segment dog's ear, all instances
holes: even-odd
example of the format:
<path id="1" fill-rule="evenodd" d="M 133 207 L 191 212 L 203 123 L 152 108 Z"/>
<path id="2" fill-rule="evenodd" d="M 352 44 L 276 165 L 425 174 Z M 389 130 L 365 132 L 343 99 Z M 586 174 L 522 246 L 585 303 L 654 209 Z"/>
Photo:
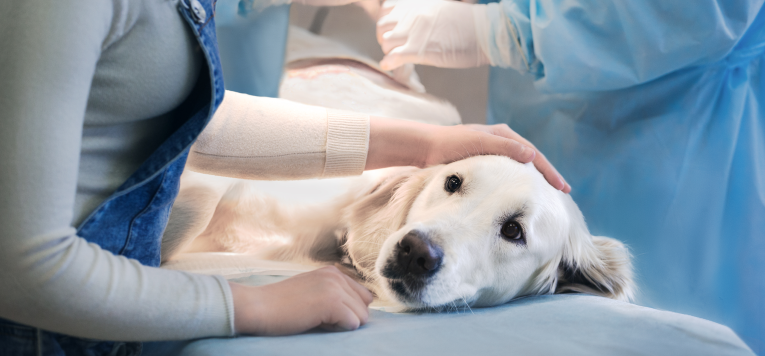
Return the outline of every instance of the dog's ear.
<path id="1" fill-rule="evenodd" d="M 347 231 L 347 237 L 346 250 L 358 268 L 373 270 L 374 262 L 380 246 L 390 233 L 399 229 L 405 222 L 410 209 L 416 198 L 422 190 L 427 179 L 429 170 L 407 167 L 396 171 L 392 174 L 380 180 L 369 189 L 352 204 L 345 209 L 343 218 Z"/>
<path id="2" fill-rule="evenodd" d="M 555 293 L 560 293 L 571 291 L 593 294 L 624 301 L 632 301 L 634 296 L 634 283 L 632 279 L 632 268 L 630 260 L 630 254 L 625 245 L 614 239 L 603 237 L 593 236 L 587 246 L 583 248 L 583 254 L 573 258 L 565 258 L 561 260 L 558 270 L 558 280 Z"/>
<path id="3" fill-rule="evenodd" d="M 633 271 L 631 261 L 631 255 L 625 245 L 619 241 L 608 237 L 592 236 L 587 228 L 582 214 L 571 199 L 573 210 L 569 207 L 571 221 L 568 239 L 558 267 L 555 293 L 561 293 L 571 291 L 593 294 L 624 301 L 632 301 L 634 297 L 635 287 L 633 280 Z"/>
<path id="4" fill-rule="evenodd" d="M 397 229 L 404 221 L 415 199 L 423 187 L 426 175 L 423 170 L 411 167 L 406 167 L 380 180 L 360 198 L 346 209 L 345 219 L 351 227 L 359 227 L 370 224 L 377 225 L 383 225 L 387 229 Z"/>

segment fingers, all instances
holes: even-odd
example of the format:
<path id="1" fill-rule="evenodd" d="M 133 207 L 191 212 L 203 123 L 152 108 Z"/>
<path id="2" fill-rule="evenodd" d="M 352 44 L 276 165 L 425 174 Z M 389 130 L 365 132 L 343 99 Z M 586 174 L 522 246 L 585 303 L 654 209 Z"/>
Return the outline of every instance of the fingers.
<path id="1" fill-rule="evenodd" d="M 536 168 L 542 173 L 545 178 L 553 187 L 566 193 L 570 193 L 571 187 L 565 181 L 562 176 L 547 159 L 543 154 L 539 153 L 533 162 Z"/>
<path id="2" fill-rule="evenodd" d="M 336 278 L 341 287 L 348 295 L 352 296 L 365 305 L 369 305 L 373 300 L 373 295 L 368 289 L 355 281 L 350 277 L 342 272 L 336 266 L 325 266 L 316 271 L 331 274 L 333 278 Z"/>
<path id="3" fill-rule="evenodd" d="M 363 325 L 368 317 L 368 308 L 367 310 L 368 303 L 365 302 L 360 294 L 352 287 L 351 283 L 358 284 L 345 275 L 342 275 L 340 286 L 343 290 L 344 294 L 342 300 L 342 304 L 353 312 L 358 319 L 362 321 L 361 324 Z"/>
<path id="4" fill-rule="evenodd" d="M 378 43 L 382 46 L 384 43 L 384 35 L 391 32 L 395 27 L 398 22 L 398 20 L 391 17 L 392 16 L 387 16 L 383 15 L 378 21 L 376 27 L 376 34 Z M 383 49 L 384 53 L 388 52 L 384 49 Z M 384 13 L 385 9 L 382 10 Z"/>
<path id="5" fill-rule="evenodd" d="M 234 305 L 234 320 L 236 333 L 267 335 L 283 335 L 299 333 L 318 326 L 331 330 L 354 330 L 365 324 L 369 317 L 368 305 L 372 302 L 372 296 L 370 292 L 334 267 L 330 266 L 295 276 L 280 282 L 257 287 L 248 287 L 230 283 Z"/>
<path id="6" fill-rule="evenodd" d="M 566 182 L 560 174 L 541 152 L 529 141 L 514 131 L 506 124 L 489 125 L 480 125 L 470 124 L 465 126 L 472 130 L 488 133 L 493 136 L 497 136 L 514 141 L 536 152 L 531 160 L 520 159 L 513 155 L 504 154 L 520 162 L 525 163 L 532 162 L 537 169 L 545 178 L 548 183 L 556 189 L 563 191 L 565 193 L 570 193 L 571 189 L 570 185 Z M 518 149 L 509 146 L 508 151 L 513 152 Z M 493 152 L 491 154 L 503 154 Z"/>
<path id="7" fill-rule="evenodd" d="M 511 129 L 505 124 L 499 124 L 486 127 L 490 128 L 492 134 L 498 135 L 504 137 L 515 140 L 533 148 L 537 153 L 533 161 L 535 166 L 545 178 L 553 187 L 566 193 L 570 193 L 571 187 L 565 181 L 562 176 L 547 159 L 533 144 Z"/>
<path id="8" fill-rule="evenodd" d="M 344 274 L 342 274 L 345 279 L 347 284 L 354 290 L 361 299 L 365 305 L 371 304 L 374 298 L 373 294 L 365 287 L 358 283 L 348 276 Z"/>
<path id="9" fill-rule="evenodd" d="M 517 140 L 495 135 L 479 134 L 479 136 L 472 140 L 471 145 L 475 150 L 475 141 L 479 141 L 480 145 L 480 151 L 475 153 L 482 154 L 490 154 L 507 156 L 521 163 L 527 163 L 532 161 L 536 155 L 536 151 L 530 146 L 525 145 L 517 141 Z"/>
<path id="10" fill-rule="evenodd" d="M 327 321 L 323 322 L 319 327 L 329 331 L 349 331 L 358 329 L 363 324 L 357 314 L 347 307 L 342 307 L 331 311 L 330 315 L 328 317 Z"/>
<path id="11" fill-rule="evenodd" d="M 343 330 L 354 330 L 367 322 L 369 314 L 367 306 L 373 299 L 371 293 L 365 288 L 341 272 L 334 265 L 320 269 L 325 273 L 331 274 L 333 279 L 340 285 L 331 287 L 342 290 L 340 300 L 331 301 L 332 305 L 329 309 L 328 319 L 322 320 L 322 325 L 332 325 Z"/>
<path id="12" fill-rule="evenodd" d="M 409 63 L 401 66 L 392 70 L 391 74 L 394 80 L 404 85 L 417 92 L 421 93 L 425 93 L 426 90 L 420 81 L 419 77 L 416 72 L 414 64 Z"/>
<path id="13" fill-rule="evenodd" d="M 407 61 L 407 57 L 411 57 L 402 53 L 402 47 L 397 47 L 392 51 L 388 54 L 384 56 L 380 63 L 380 68 L 384 70 L 389 71 L 396 69 L 402 66 L 407 63 L 412 63 L 412 61 Z"/>

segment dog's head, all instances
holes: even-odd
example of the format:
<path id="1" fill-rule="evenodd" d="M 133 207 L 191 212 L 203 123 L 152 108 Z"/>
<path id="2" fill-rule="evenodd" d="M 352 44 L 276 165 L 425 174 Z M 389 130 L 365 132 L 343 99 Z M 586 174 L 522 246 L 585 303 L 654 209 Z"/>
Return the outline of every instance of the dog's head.
<path id="1" fill-rule="evenodd" d="M 577 206 L 569 196 L 552 188 L 531 164 L 522 164 L 501 156 L 479 156 L 445 165 L 422 169 L 403 169 L 381 181 L 363 197 L 346 210 L 347 231 L 345 248 L 355 268 L 378 295 L 413 308 L 499 305 L 519 296 L 574 291 L 586 292 L 622 300 L 631 300 L 634 287 L 629 253 L 624 245 L 610 238 L 591 236 Z"/>

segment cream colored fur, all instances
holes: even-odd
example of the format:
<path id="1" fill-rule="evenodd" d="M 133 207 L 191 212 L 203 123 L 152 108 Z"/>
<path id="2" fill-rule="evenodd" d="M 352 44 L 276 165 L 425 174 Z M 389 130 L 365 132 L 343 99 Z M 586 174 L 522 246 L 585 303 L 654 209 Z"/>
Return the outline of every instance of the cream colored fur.
<path id="1" fill-rule="evenodd" d="M 319 206 L 284 206 L 249 188 L 247 182 L 217 178 L 211 180 L 192 172 L 184 173 L 181 195 L 173 209 L 170 224 L 163 243 L 163 259 L 171 258 L 176 251 L 227 251 L 252 253 L 262 258 L 292 261 L 343 265 L 380 298 L 412 308 L 442 308 L 497 305 L 522 296 L 578 291 L 626 301 L 631 300 L 635 289 L 629 252 L 623 244 L 614 239 L 591 236 L 582 215 L 571 197 L 552 188 L 532 165 L 518 163 L 506 157 L 480 156 L 422 170 L 410 167 L 388 169 L 373 179 L 359 181 L 346 195 Z M 397 245 L 406 234 L 414 229 L 428 233 L 431 241 L 444 251 L 443 264 L 437 273 L 427 279 L 425 286 L 403 297 L 391 289 L 391 281 L 380 274 L 392 259 Z M 498 230 L 507 216 L 516 216 L 524 231 L 526 243 L 521 245 L 503 239 Z M 459 194 L 444 191 L 445 178 L 457 174 L 463 181 Z"/>

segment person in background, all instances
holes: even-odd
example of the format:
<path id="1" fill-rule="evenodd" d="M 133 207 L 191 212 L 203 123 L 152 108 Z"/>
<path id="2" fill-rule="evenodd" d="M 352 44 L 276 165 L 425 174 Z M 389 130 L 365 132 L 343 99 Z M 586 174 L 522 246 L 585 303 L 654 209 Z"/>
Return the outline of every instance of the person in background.
<path id="1" fill-rule="evenodd" d="M 758 353 L 765 353 L 765 141 L 765 8 L 762 0 L 708 0 L 691 2 L 643 1 L 614 1 L 508 0 L 481 4 L 436 0 L 387 1 L 377 25 L 378 39 L 386 55 L 380 65 L 389 70 L 410 63 L 452 68 L 491 66 L 487 123 L 506 123 L 536 145 L 573 185 L 572 197 L 577 201 L 593 233 L 622 239 L 632 248 L 642 294 L 638 301 L 646 305 L 694 315 L 729 325 Z"/>
<path id="2" fill-rule="evenodd" d="M 375 16 L 380 6 L 380 0 L 218 0 L 216 4 L 216 29 L 224 80 L 227 90 L 263 97 L 278 97 L 285 58 L 291 6 L 292 3 L 317 7 L 339 6 L 352 4 L 360 6 L 370 13 L 370 16 Z"/>
<path id="3" fill-rule="evenodd" d="M 218 0 L 216 4 L 216 30 L 224 80 L 227 90 L 263 97 L 278 97 L 285 56 L 290 13 L 290 0 Z M 337 1 L 337 5 L 342 5 L 351 1 Z M 316 2 L 327 2 L 320 0 L 312 0 Z"/>
<path id="4" fill-rule="evenodd" d="M 332 330 L 352 330 L 367 322 L 371 293 L 331 266 L 266 286 L 254 287 L 230 283 L 221 277 L 159 269 L 161 239 L 187 158 L 203 154 L 191 147 L 198 139 L 222 154 L 242 154 L 236 167 L 221 166 L 220 171 L 239 169 L 271 177 L 314 178 L 360 174 L 364 170 L 400 165 L 427 166 L 454 161 L 467 154 L 502 154 L 523 162 L 533 162 L 556 189 L 569 190 L 559 173 L 530 144 L 504 125 L 440 127 L 310 106 L 225 91 L 216 41 L 214 0 L 76 0 L 0 2 L 0 153 L 0 325 L 0 355 L 136 355 L 141 353 L 141 341 L 186 339 L 243 334 L 282 335 L 320 327 Z M 202 131 L 212 121 L 215 130 Z"/>

